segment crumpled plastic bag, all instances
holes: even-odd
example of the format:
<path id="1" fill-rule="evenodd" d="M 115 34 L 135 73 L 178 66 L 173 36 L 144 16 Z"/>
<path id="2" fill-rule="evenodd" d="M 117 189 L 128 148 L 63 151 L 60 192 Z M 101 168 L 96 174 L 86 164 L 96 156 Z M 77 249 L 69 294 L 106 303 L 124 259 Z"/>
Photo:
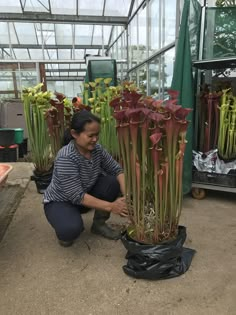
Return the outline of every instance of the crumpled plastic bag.
<path id="1" fill-rule="evenodd" d="M 231 162 L 226 162 L 218 158 L 217 158 L 215 166 L 216 168 L 216 173 L 224 174 L 233 173 L 233 172 L 231 171 L 236 170 L 236 160 L 230 161 Z"/>
<path id="2" fill-rule="evenodd" d="M 193 164 L 198 171 L 207 172 L 211 173 L 216 171 L 216 161 L 218 157 L 217 154 L 218 149 L 216 149 L 205 153 L 193 151 Z"/>
<path id="3" fill-rule="evenodd" d="M 219 158 L 217 149 L 216 149 L 205 153 L 193 151 L 193 164 L 198 171 L 203 172 L 213 173 L 222 174 L 235 173 L 231 171 L 236 170 L 236 159 L 232 161 L 225 162 L 225 161 Z"/>
<path id="4" fill-rule="evenodd" d="M 143 244 L 131 239 L 126 232 L 123 234 L 121 239 L 125 247 L 128 251 L 126 255 L 127 263 L 123 268 L 124 272 L 128 275 L 132 277 L 152 280 L 167 279 L 179 276 L 185 273 L 190 267 L 193 257 L 196 252 L 195 250 L 183 247 L 186 237 L 186 228 L 183 226 L 179 226 L 179 233 L 175 240 L 155 245 Z"/>

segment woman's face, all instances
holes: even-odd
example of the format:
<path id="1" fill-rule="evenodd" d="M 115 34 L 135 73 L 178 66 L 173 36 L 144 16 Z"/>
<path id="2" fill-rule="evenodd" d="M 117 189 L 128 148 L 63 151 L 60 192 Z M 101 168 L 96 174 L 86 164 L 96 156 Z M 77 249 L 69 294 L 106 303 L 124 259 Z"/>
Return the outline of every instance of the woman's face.
<path id="1" fill-rule="evenodd" d="M 90 123 L 86 123 L 84 127 L 84 131 L 79 134 L 75 132 L 72 128 L 71 133 L 74 138 L 76 143 L 79 147 L 85 151 L 92 151 L 94 148 L 98 140 L 99 136 L 100 128 L 100 124 L 97 122 L 94 121 Z"/>

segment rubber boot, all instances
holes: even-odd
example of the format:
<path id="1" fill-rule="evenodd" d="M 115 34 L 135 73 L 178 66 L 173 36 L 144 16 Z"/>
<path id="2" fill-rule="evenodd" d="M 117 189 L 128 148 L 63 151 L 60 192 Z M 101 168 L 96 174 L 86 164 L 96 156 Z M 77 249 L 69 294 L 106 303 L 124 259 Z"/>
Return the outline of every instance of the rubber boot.
<path id="1" fill-rule="evenodd" d="M 73 241 L 66 241 L 58 240 L 58 242 L 61 246 L 65 247 L 69 247 L 73 245 Z"/>
<path id="2" fill-rule="evenodd" d="M 120 231 L 119 230 L 115 230 L 108 226 L 105 222 L 109 219 L 110 215 L 110 213 L 106 211 L 96 210 L 95 211 L 94 217 L 93 219 L 93 223 L 91 228 L 91 232 L 95 234 L 97 234 L 109 239 L 116 240 L 120 239 L 121 235 Z"/>

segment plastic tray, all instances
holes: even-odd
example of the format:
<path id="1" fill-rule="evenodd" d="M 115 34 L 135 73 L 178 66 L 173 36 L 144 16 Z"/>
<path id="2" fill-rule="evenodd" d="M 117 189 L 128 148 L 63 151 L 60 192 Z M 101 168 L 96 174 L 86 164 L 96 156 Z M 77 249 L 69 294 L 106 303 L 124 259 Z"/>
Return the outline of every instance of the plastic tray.
<path id="1" fill-rule="evenodd" d="M 193 177 L 192 181 L 195 183 L 201 183 L 205 184 L 214 185 L 225 187 L 230 187 L 235 188 L 236 186 L 236 175 L 226 174 L 211 173 L 205 172 L 201 172 L 194 170 L 193 173 Z"/>

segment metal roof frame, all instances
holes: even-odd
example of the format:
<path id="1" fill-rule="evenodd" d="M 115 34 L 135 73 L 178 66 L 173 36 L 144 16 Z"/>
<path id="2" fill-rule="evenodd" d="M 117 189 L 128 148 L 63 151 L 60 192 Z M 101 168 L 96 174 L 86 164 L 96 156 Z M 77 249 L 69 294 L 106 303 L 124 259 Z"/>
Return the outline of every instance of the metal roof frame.
<path id="1" fill-rule="evenodd" d="M 0 22 L 3 27 L 2 38 L 0 33 L 0 63 L 28 63 L 45 63 L 58 64 L 63 63 L 68 64 L 68 69 L 59 72 L 71 72 L 82 71 L 77 69 L 69 69 L 71 63 L 84 64 L 86 60 L 82 59 L 88 52 L 95 55 L 100 54 L 104 55 L 114 38 L 113 31 L 115 35 L 120 28 L 119 34 L 124 31 L 133 12 L 135 0 L 123 0 L 123 6 L 114 1 L 115 5 L 111 6 L 112 0 L 102 0 L 97 7 L 99 14 L 93 14 L 91 6 L 91 12 L 86 12 L 86 3 L 84 4 L 79 0 L 75 0 L 74 15 L 73 9 L 69 4 L 69 11 L 66 6 L 62 5 L 66 12 L 61 9 L 57 3 L 50 0 L 22 0 L 14 1 L 14 7 L 7 12 L 6 9 L 12 5 L 6 0 L 1 0 L 0 5 Z M 47 69 L 50 75 L 59 70 Z M 25 26 L 27 36 L 22 35 L 20 32 L 24 31 Z M 88 34 L 84 29 L 90 26 Z M 70 27 L 63 28 L 63 24 L 72 26 Z M 29 27 L 24 23 L 28 23 L 34 25 Z M 32 41 L 28 36 L 32 36 Z M 82 25 L 82 31 L 79 31 Z M 70 56 L 70 59 L 64 59 Z"/>

